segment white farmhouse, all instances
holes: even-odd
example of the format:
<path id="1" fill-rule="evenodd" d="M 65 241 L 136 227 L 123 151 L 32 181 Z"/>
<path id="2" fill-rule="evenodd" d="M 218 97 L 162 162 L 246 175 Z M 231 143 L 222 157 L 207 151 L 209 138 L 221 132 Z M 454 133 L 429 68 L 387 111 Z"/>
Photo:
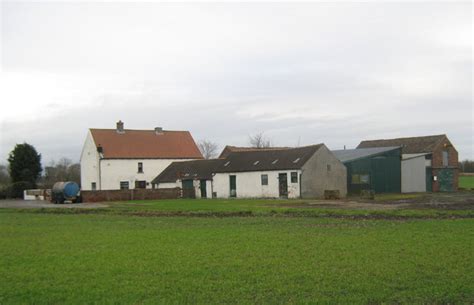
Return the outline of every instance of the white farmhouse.
<path id="1" fill-rule="evenodd" d="M 136 130 L 124 129 L 124 122 L 118 121 L 116 129 L 89 129 L 81 156 L 81 189 L 86 190 L 111 190 L 141 188 L 151 188 L 150 181 L 170 164 L 175 161 L 202 159 L 202 155 L 192 137 L 188 131 L 169 131 L 158 127 L 153 130 Z"/>

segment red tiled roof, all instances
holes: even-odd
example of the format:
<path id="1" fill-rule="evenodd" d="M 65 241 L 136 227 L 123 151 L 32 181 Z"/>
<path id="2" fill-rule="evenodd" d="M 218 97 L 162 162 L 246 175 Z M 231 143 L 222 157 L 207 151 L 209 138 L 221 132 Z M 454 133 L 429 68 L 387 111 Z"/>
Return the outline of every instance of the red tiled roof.
<path id="1" fill-rule="evenodd" d="M 203 159 L 202 155 L 191 135 L 189 131 L 171 131 L 163 130 L 159 135 L 153 130 L 133 130 L 125 129 L 123 133 L 119 133 L 114 129 L 90 129 L 93 138 L 96 146 L 102 146 L 104 158 L 134 158 L 138 159 L 142 158 L 185 159 Z"/>

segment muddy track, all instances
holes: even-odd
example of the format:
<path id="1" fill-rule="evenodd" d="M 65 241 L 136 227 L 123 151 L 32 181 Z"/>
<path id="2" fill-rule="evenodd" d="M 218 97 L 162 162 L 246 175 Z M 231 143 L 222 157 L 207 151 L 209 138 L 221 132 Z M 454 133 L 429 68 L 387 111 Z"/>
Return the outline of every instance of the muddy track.
<path id="1" fill-rule="evenodd" d="M 392 215 L 388 213 L 346 214 L 328 213 L 327 211 L 322 213 L 316 213 L 312 211 L 284 211 L 278 212 L 274 211 L 264 212 L 242 211 L 222 212 L 192 211 L 120 211 L 105 209 L 39 209 L 35 210 L 21 210 L 25 213 L 54 214 L 68 215 L 79 214 L 90 214 L 103 215 L 122 216 L 145 217 L 178 217 L 201 218 L 220 218 L 243 217 L 268 217 L 291 218 L 327 218 L 353 220 L 392 220 L 396 221 L 419 220 L 442 219 L 474 219 L 474 213 L 461 215 L 451 214 L 429 215 Z"/>

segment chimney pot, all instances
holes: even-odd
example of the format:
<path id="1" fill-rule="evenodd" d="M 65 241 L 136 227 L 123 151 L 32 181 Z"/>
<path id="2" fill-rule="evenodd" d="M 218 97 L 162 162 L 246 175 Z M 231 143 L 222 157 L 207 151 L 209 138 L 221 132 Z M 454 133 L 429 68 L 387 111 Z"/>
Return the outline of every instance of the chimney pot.
<path id="1" fill-rule="evenodd" d="M 120 119 L 116 124 L 116 129 L 117 133 L 124 133 L 124 124 Z"/>

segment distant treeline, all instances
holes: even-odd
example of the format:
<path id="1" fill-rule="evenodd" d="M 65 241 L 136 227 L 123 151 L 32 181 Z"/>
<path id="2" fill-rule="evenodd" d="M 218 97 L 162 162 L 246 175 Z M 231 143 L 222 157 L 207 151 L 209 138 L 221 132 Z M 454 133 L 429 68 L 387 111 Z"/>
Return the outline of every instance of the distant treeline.
<path id="1" fill-rule="evenodd" d="M 459 162 L 460 173 L 461 172 L 470 173 L 474 173 L 474 161 L 472 160 L 467 160 L 466 158 L 466 160 Z"/>

